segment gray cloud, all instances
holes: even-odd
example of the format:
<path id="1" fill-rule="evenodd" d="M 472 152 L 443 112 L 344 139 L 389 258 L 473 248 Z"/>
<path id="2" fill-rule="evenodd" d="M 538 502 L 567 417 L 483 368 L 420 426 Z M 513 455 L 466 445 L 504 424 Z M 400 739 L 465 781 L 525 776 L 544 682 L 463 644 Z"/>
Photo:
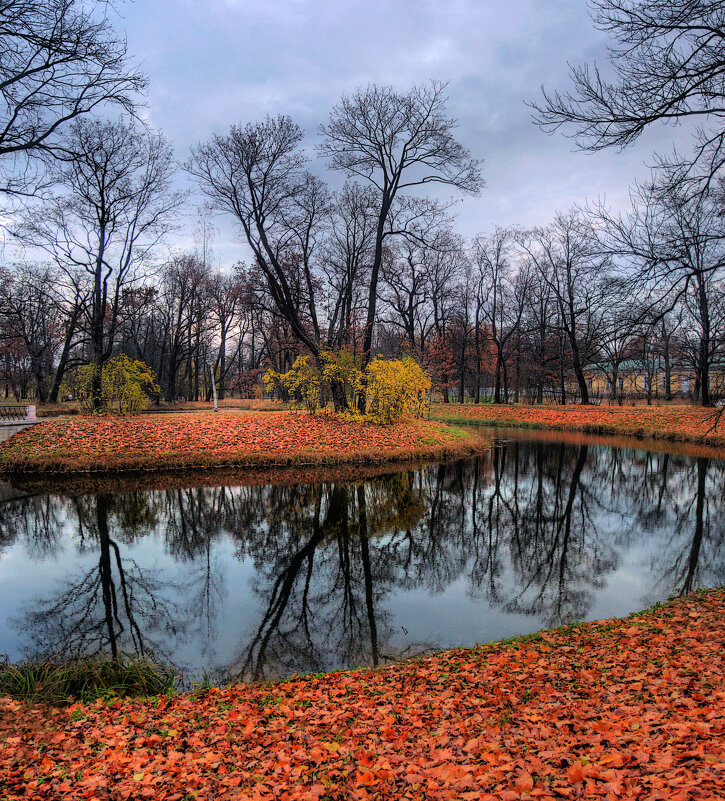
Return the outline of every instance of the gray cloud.
<path id="1" fill-rule="evenodd" d="M 593 28 L 582 0 L 493 0 L 486 2 L 471 0 L 402 0 L 347 2 L 340 0 L 206 0 L 157 0 L 124 6 L 124 22 L 131 50 L 142 61 L 151 78 L 148 116 L 151 123 L 166 132 L 181 159 L 187 155 L 189 146 L 234 122 L 248 122 L 267 114 L 288 113 L 307 130 L 310 153 L 316 130 L 340 95 L 368 82 L 389 83 L 401 88 L 433 78 L 449 81 L 450 113 L 459 120 L 459 137 L 477 157 L 485 159 L 484 171 L 488 186 L 480 198 L 466 199 L 459 207 L 459 228 L 468 237 L 493 226 L 545 224 L 556 211 L 604 194 L 615 205 L 625 205 L 629 183 L 644 175 L 653 150 L 670 150 L 677 131 L 666 127 L 650 133 L 634 148 L 623 153 L 609 152 L 594 155 L 574 152 L 573 143 L 559 135 L 547 136 L 534 126 L 524 101 L 538 98 L 541 83 L 552 89 L 567 87 L 567 62 L 606 61 L 606 40 Z M 220 221 L 219 253 L 227 260 L 242 254 L 230 224 Z"/>

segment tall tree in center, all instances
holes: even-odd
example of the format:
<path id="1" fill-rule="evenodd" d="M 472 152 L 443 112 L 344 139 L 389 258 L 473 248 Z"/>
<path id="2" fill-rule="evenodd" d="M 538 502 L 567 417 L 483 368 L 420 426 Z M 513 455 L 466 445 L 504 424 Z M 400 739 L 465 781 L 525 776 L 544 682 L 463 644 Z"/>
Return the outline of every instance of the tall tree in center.
<path id="1" fill-rule="evenodd" d="M 323 140 L 318 149 L 320 155 L 326 158 L 332 168 L 371 183 L 377 191 L 377 220 L 372 267 L 370 273 L 366 321 L 363 338 L 363 368 L 370 362 L 377 301 L 379 276 L 383 258 L 386 228 L 396 196 L 406 190 L 432 183 L 451 185 L 468 194 L 477 194 L 483 186 L 479 163 L 454 137 L 455 120 L 446 116 L 445 84 L 433 81 L 428 84 L 415 86 L 406 93 L 400 93 L 392 87 L 371 85 L 343 98 L 333 109 L 328 123 L 320 127 Z M 364 392 L 360 399 L 361 411 L 365 409 Z"/>

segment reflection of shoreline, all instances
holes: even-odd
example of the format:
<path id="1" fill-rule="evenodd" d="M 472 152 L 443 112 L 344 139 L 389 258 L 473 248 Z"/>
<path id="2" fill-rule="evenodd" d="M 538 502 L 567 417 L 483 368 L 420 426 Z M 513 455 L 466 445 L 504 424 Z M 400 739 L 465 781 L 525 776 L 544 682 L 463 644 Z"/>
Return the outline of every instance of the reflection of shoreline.
<path id="1" fill-rule="evenodd" d="M 604 435 L 573 431 L 540 429 L 521 427 L 492 426 L 474 423 L 477 427 L 485 429 L 496 440 L 524 442 L 541 442 L 555 444 L 604 446 L 629 451 L 640 451 L 725 461 L 725 448 L 702 444 L 620 435 Z"/>
<path id="2" fill-rule="evenodd" d="M 14 490 L 18 490 L 28 495 L 44 494 L 81 495 L 103 492 L 129 492 L 174 489 L 192 489 L 247 486 L 288 486 L 296 484 L 305 484 L 339 482 L 353 482 L 420 469 L 431 464 L 456 462 L 462 458 L 458 455 L 445 460 L 425 458 L 368 465 L 347 464 L 305 467 L 283 467 L 250 469 L 212 468 L 193 470 L 138 472 L 126 472 L 119 474 L 56 475 L 44 478 L 16 475 L 3 477 L 2 483 Z"/>

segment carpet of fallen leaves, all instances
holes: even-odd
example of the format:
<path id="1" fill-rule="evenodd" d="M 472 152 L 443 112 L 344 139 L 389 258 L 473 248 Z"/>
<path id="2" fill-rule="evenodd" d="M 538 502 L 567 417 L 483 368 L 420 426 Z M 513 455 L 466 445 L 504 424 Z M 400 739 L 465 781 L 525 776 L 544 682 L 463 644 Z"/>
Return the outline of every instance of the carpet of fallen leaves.
<path id="1" fill-rule="evenodd" d="M 0 470 L 58 472 L 152 469 L 170 469 L 227 465 L 274 466 L 353 462 L 368 463 L 471 452 L 475 438 L 441 424 L 423 420 L 414 420 L 383 426 L 320 414 L 287 412 L 231 412 L 110 417 L 76 416 L 45 421 L 15 435 L 0 445 Z"/>
<path id="2" fill-rule="evenodd" d="M 572 406 L 465 404 L 435 404 L 432 409 L 432 417 L 449 422 L 476 423 L 494 426 L 518 426 L 588 432 L 586 433 L 623 435 L 664 440 L 702 443 L 717 446 L 725 446 L 725 412 L 718 417 L 719 409 L 684 406 L 624 406 L 620 407 Z"/>
<path id="3" fill-rule="evenodd" d="M 343 672 L 263 686 L 238 686 L 158 699 L 102 702 L 60 710 L 28 709 L 13 701 L 0 702 L 0 783 L 6 799 L 158 799 L 162 801 L 201 799 L 493 799 L 507 801 L 532 798 L 675 799 L 725 799 L 725 591 L 719 588 L 625 619 L 584 624 L 518 641 L 450 651 L 376 671 Z"/>

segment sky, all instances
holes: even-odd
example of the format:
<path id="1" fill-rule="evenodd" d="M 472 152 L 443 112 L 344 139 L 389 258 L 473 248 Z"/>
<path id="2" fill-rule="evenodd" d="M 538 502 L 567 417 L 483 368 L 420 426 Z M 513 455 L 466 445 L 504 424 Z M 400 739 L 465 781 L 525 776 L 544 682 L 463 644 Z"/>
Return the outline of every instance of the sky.
<path id="1" fill-rule="evenodd" d="M 588 199 L 605 198 L 613 208 L 626 208 L 631 181 L 646 177 L 653 152 L 671 152 L 674 142 L 683 141 L 682 131 L 666 126 L 653 130 L 625 152 L 582 153 L 562 134 L 547 135 L 534 125 L 526 102 L 539 99 L 542 84 L 549 90 L 568 88 L 568 64 L 607 63 L 606 37 L 594 28 L 584 0 L 356 0 L 137 0 L 119 7 L 118 26 L 125 30 L 130 53 L 140 62 L 151 80 L 144 114 L 151 125 L 165 132 L 180 160 L 188 157 L 189 147 L 235 125 L 256 121 L 267 115 L 288 114 L 307 132 L 304 144 L 313 172 L 336 187 L 341 181 L 313 156 L 318 127 L 341 96 L 369 83 L 389 84 L 400 90 L 434 79 L 448 82 L 448 111 L 458 121 L 457 136 L 476 158 L 484 159 L 483 174 L 487 185 L 479 197 L 464 199 L 457 207 L 457 229 L 467 238 L 497 227 L 546 225 L 556 213 Z M 246 255 L 232 221 L 219 217 L 214 249 L 222 267 Z M 191 199 L 192 216 L 170 244 L 178 249 L 192 246 L 193 208 L 202 200 Z M 451 197 L 450 189 L 441 189 L 441 197 Z M 192 180 L 179 177 L 192 189 Z"/>

